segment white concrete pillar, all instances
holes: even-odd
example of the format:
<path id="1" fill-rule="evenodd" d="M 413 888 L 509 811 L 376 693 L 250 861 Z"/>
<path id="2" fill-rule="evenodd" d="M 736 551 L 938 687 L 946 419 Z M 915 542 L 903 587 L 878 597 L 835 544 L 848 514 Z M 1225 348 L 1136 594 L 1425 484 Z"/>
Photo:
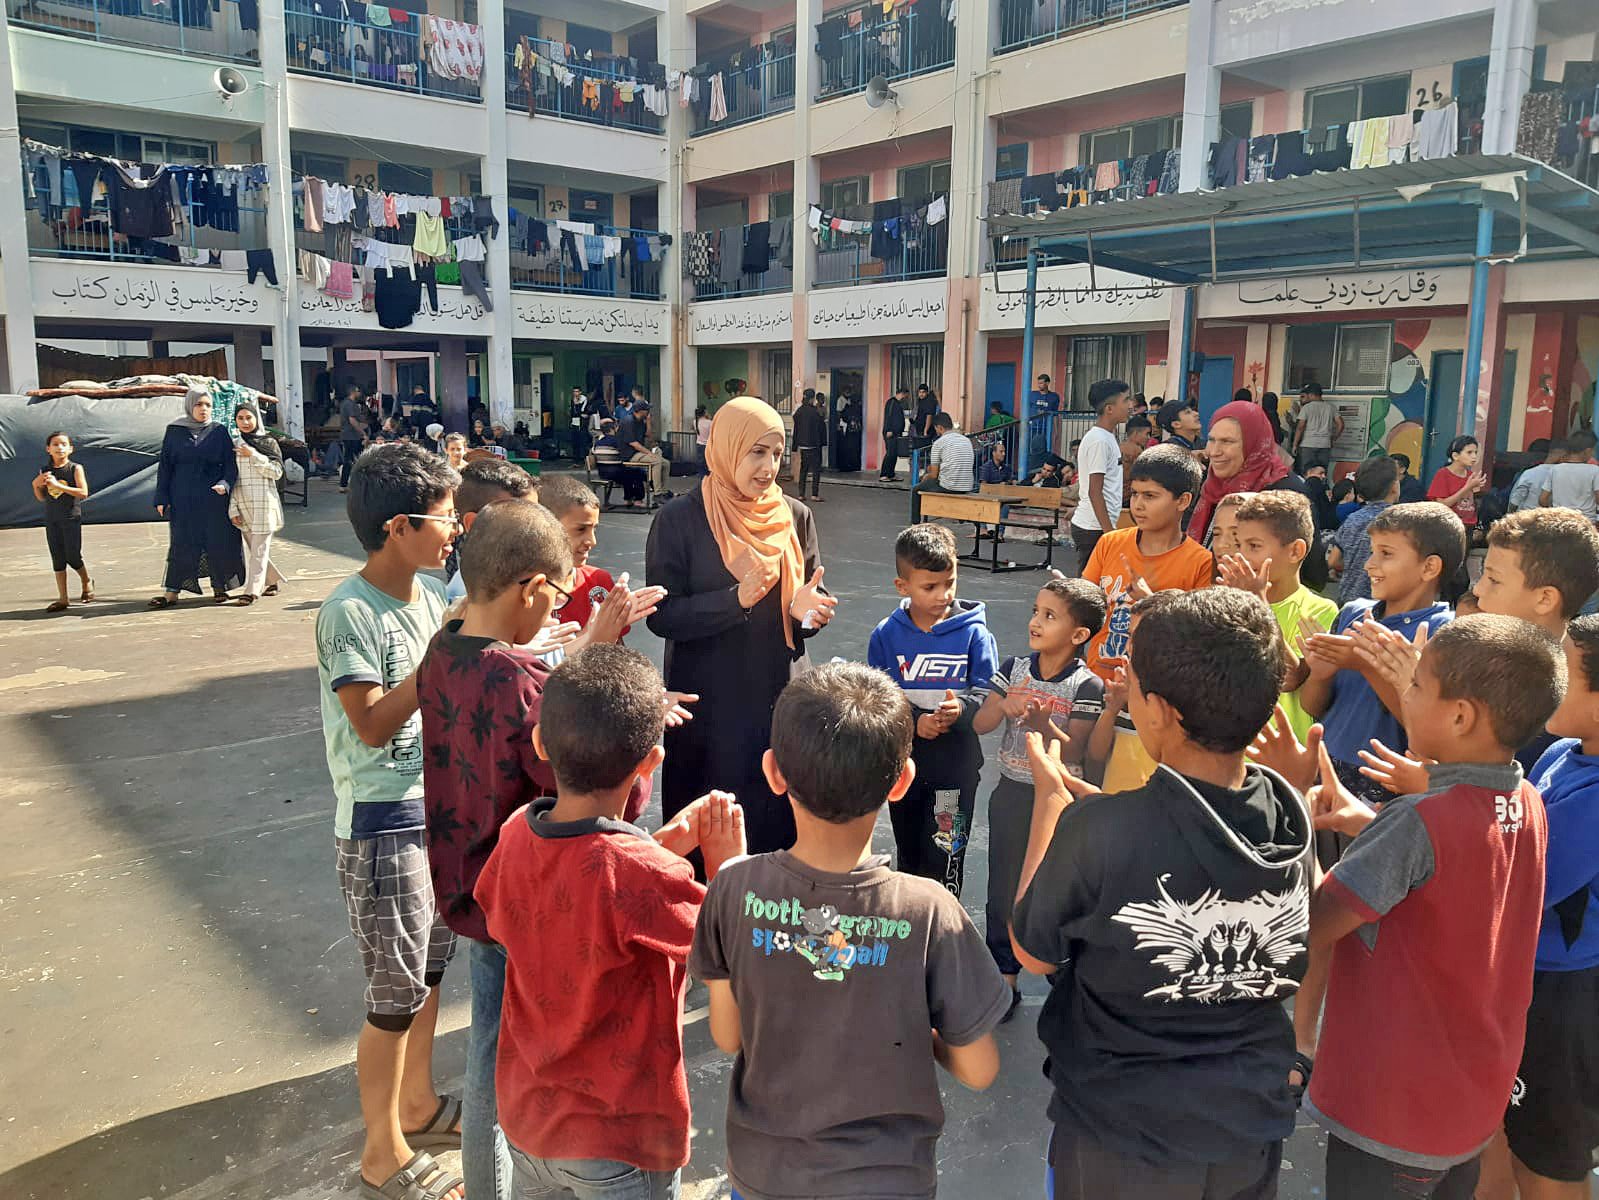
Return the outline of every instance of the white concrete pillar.
<path id="1" fill-rule="evenodd" d="M 482 162 L 483 192 L 491 198 L 502 226 L 500 235 L 488 242 L 486 267 L 493 310 L 488 319 L 487 353 L 480 386 L 485 385 L 492 420 L 510 429 L 514 422 L 514 390 L 513 357 L 515 318 L 510 273 L 510 241 L 508 221 L 508 174 L 505 87 L 506 66 L 504 0 L 481 0 L 478 11 L 484 34 L 483 109 L 487 125 L 487 156 Z"/>
<path id="2" fill-rule="evenodd" d="M 1485 103 L 1482 153 L 1496 155 L 1513 153 L 1515 149 L 1520 105 L 1530 86 L 1537 40 L 1538 0 L 1496 0 L 1490 40 L 1490 51 Z"/>
<path id="3" fill-rule="evenodd" d="M 663 294 L 669 305 L 669 341 L 660 351 L 661 393 L 656 402 L 665 410 L 661 418 L 666 429 L 690 429 L 698 392 L 695 353 L 688 340 L 688 305 L 693 299 L 692 283 L 684 277 L 683 250 L 685 234 L 695 228 L 695 189 L 688 183 L 686 169 L 693 150 L 689 136 L 690 110 L 682 107 L 674 96 L 668 96 L 666 126 L 666 174 L 658 190 L 658 224 L 673 237 L 673 245 L 666 251 L 662 271 Z M 686 0 L 668 0 L 667 9 L 657 16 L 657 55 L 669 71 L 684 71 L 696 64 L 696 22 L 686 14 Z"/>
<path id="4" fill-rule="evenodd" d="M 291 438 L 304 439 L 305 432 L 300 333 L 300 286 L 295 251 L 286 55 L 283 5 L 270 3 L 261 6 L 260 55 L 267 92 L 262 129 L 262 155 L 270 173 L 267 223 L 268 245 L 273 254 L 282 291 L 282 309 L 272 329 L 275 394 L 279 401 L 280 422 Z"/>
<path id="5" fill-rule="evenodd" d="M 8 388 L 14 394 L 36 388 L 39 384 L 30 261 L 28 249 L 15 84 L 6 14 L 0 10 L 0 269 L 5 305 L 5 336 Z"/>
<path id="6" fill-rule="evenodd" d="M 820 65 L 815 52 L 816 29 L 823 17 L 823 0 L 796 0 L 795 131 L 793 174 L 794 253 L 792 274 L 793 310 L 791 353 L 796 395 L 813 385 L 817 369 L 817 346 L 809 337 L 808 294 L 815 278 L 815 251 L 807 221 L 809 207 L 820 202 L 820 163 L 813 155 L 810 112 L 818 86 Z"/>
<path id="7" fill-rule="evenodd" d="M 1183 108 L 1183 127 L 1180 151 L 1180 191 L 1194 191 L 1206 186 L 1209 151 L 1218 134 L 1220 105 L 1220 72 L 1211 65 L 1214 6 L 1208 2 L 1188 5 L 1188 36 Z"/>

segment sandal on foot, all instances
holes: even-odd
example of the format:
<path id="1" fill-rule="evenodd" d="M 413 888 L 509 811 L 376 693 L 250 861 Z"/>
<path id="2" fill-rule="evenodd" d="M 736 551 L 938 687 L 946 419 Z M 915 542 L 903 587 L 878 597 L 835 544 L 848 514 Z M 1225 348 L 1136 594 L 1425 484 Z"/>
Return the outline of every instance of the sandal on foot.
<path id="1" fill-rule="evenodd" d="M 374 1185 L 358 1174 L 359 1193 L 361 1200 L 440 1200 L 453 1190 L 462 1186 L 464 1181 L 460 1173 L 446 1171 L 428 1153 L 419 1151 L 402 1167 L 380 1185 Z"/>
<path id="2" fill-rule="evenodd" d="M 236 598 L 237 606 L 247 606 L 251 605 L 256 601 L 257 597 L 252 594 L 245 593 Z"/>
<path id="3" fill-rule="evenodd" d="M 267 585 L 261 594 L 265 597 L 271 597 L 279 594 L 279 584 L 273 583 Z"/>
<path id="4" fill-rule="evenodd" d="M 151 598 L 146 607 L 153 609 L 163 609 L 175 606 L 178 602 L 176 598 L 163 595 Z"/>
<path id="5" fill-rule="evenodd" d="M 94 584 L 92 579 L 83 585 L 80 601 L 86 603 L 93 601 L 95 597 Z"/>
<path id="6" fill-rule="evenodd" d="M 45 610 L 48 613 L 54 613 L 64 611 L 69 608 L 69 602 L 64 599 L 58 599 L 47 606 Z"/>
<path id="7" fill-rule="evenodd" d="M 227 603 L 234 598 L 229 592 L 223 591 L 216 591 L 213 596 L 214 603 L 221 604 Z"/>
<path id="8" fill-rule="evenodd" d="M 405 1137 L 408 1145 L 417 1150 L 440 1150 L 459 1149 L 461 1145 L 460 1121 L 462 1109 L 461 1101 L 457 1097 L 447 1095 L 440 1098 L 438 1109 L 426 1125 L 416 1131 L 405 1131 Z"/>

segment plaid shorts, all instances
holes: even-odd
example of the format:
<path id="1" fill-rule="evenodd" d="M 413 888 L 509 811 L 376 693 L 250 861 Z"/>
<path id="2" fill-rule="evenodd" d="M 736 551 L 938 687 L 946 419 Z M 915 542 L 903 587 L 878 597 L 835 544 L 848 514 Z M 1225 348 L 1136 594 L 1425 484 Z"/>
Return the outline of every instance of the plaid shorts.
<path id="1" fill-rule="evenodd" d="M 423 832 L 419 830 L 364 839 L 336 839 L 338 878 L 367 980 L 365 999 L 368 1013 L 383 1016 L 406 1016 L 416 1013 L 425 1003 L 431 984 L 441 978 L 455 948 L 454 935 L 437 913 Z"/>

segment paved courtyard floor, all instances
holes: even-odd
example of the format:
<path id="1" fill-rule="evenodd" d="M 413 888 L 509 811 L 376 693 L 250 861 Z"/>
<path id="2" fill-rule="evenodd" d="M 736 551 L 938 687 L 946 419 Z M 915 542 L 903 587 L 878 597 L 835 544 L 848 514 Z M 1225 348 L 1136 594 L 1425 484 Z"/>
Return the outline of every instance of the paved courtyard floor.
<path id="1" fill-rule="evenodd" d="M 353 1056 L 363 983 L 333 873 L 332 803 L 320 735 L 312 625 L 320 599 L 361 561 L 335 488 L 314 482 L 309 509 L 293 509 L 273 554 L 290 580 L 284 595 L 243 610 L 193 600 L 169 612 L 146 611 L 162 572 L 166 530 L 159 523 L 88 528 L 84 543 L 101 599 L 57 617 L 42 613 L 52 591 L 42 530 L 0 530 L 0 823 L 6 851 L 0 863 L 0 1034 L 10 1101 L 0 1122 L 0 1195 L 12 1200 L 143 1199 L 311 1200 L 348 1194 L 360 1147 Z M 1045 985 L 1030 977 L 1020 1017 L 999 1032 L 1004 1071 L 991 1091 L 974 1095 L 944 1077 L 948 1124 L 940 1146 L 941 1195 L 961 1200 L 1041 1196 L 1047 1090 L 1035 1027 Z M 834 625 L 810 644 L 813 658 L 864 659 L 870 629 L 893 607 L 892 540 L 906 518 L 905 493 L 827 484 L 816 512 L 829 585 L 842 599 Z M 683 1193 L 692 1200 L 726 1195 L 721 1127 L 731 1063 L 713 1047 L 701 1012 L 692 1012 L 686 1036 L 696 1138 Z M 963 571 L 961 594 L 984 601 L 1002 654 L 1021 650 L 1038 572 L 994 576 Z M 436 1062 L 441 1083 L 459 1087 L 467 1016 L 466 973 L 459 960 L 447 977 Z M 642 580 L 647 516 L 605 515 L 594 561 Z M 1320 1195 L 1321 1139 L 1302 1127 L 1286 1150 L 1283 1196 L 1298 1200 Z M 986 798 L 993 771 L 986 772 L 964 898 L 979 923 L 986 881 Z M 849 1040 L 819 1031 L 815 1046 L 797 1050 L 837 1061 L 839 1087 L 850 1086 Z M 662 643 L 641 629 L 630 640 L 659 662 Z M 879 823 L 878 849 L 892 849 L 886 817 Z"/>

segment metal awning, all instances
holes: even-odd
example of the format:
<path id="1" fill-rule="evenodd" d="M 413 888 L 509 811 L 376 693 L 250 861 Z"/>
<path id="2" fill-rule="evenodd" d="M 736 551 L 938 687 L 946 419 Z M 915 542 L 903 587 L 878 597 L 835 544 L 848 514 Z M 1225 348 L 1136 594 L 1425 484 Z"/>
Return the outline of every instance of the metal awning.
<path id="1" fill-rule="evenodd" d="M 1515 155 L 1474 155 L 1328 173 L 1240 185 L 1217 191 L 1181 193 L 1025 215 L 997 215 L 986 218 L 990 234 L 1033 247 L 1049 258 L 1121 270 L 1184 286 L 1315 271 L 1470 265 L 1483 259 L 1599 257 L 1599 192 L 1537 160 Z"/>

